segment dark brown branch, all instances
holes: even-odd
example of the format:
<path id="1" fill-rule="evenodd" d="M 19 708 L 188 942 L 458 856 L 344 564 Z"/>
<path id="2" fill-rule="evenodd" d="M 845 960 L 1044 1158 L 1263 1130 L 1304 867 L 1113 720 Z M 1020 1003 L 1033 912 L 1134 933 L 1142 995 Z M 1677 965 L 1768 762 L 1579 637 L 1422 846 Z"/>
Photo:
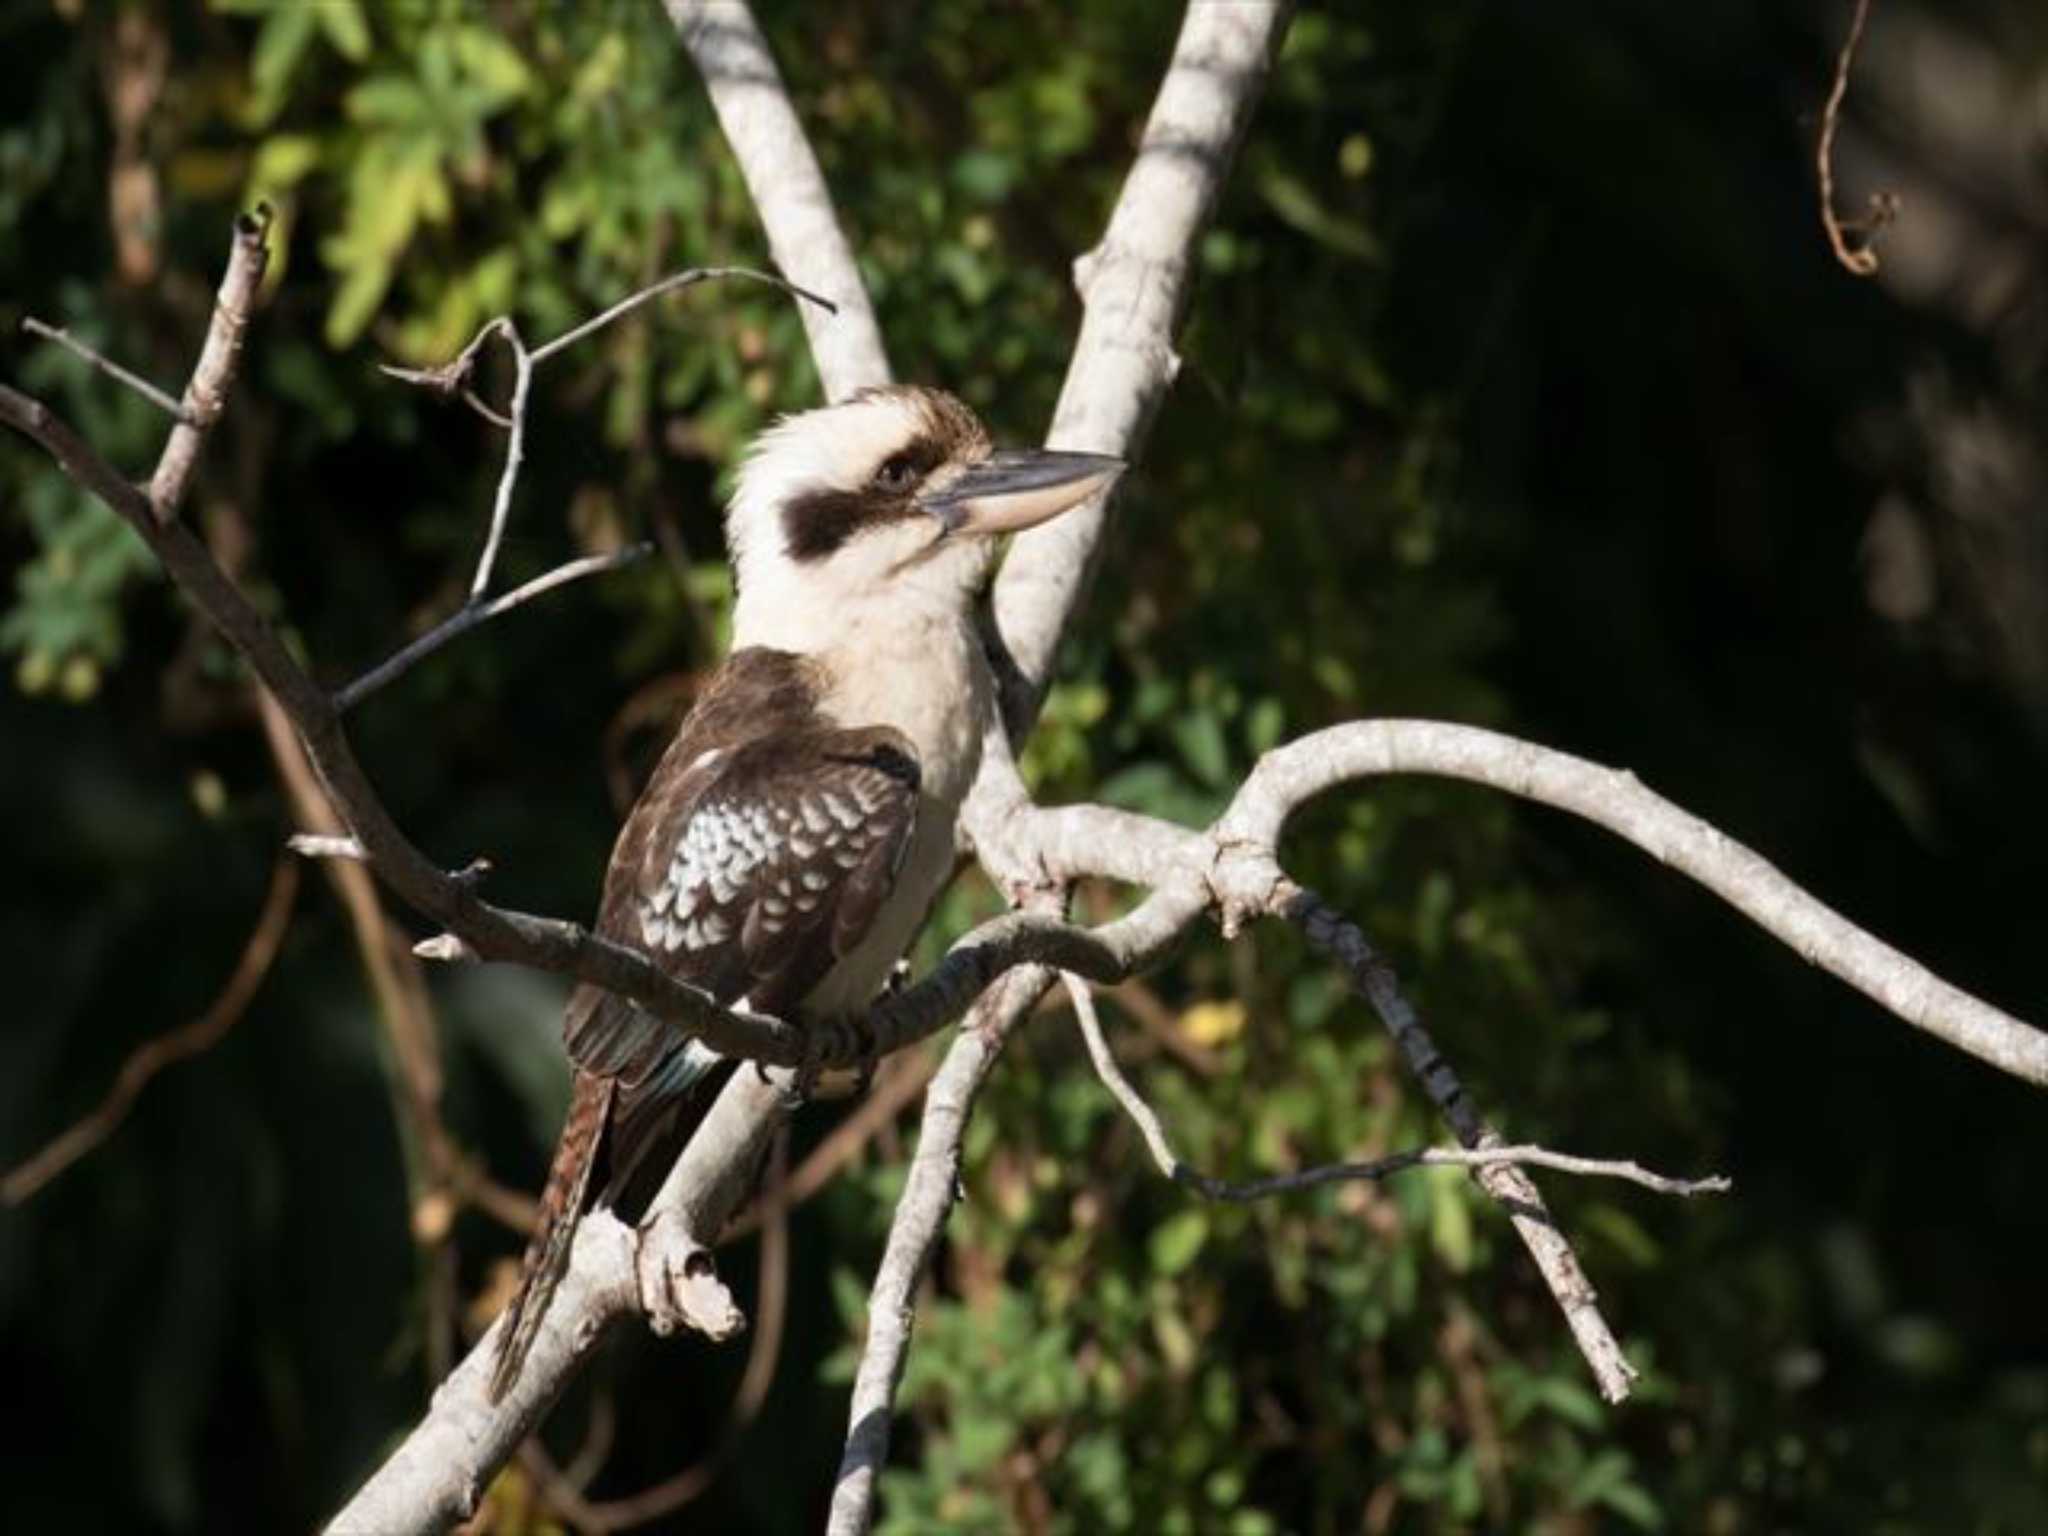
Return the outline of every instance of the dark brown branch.
<path id="1" fill-rule="evenodd" d="M 269 971 L 288 928 L 298 888 L 299 866 L 289 857 L 278 860 L 253 929 L 223 989 L 203 1013 L 188 1024 L 144 1043 L 126 1058 L 101 1104 L 0 1179 L 0 1200 L 11 1207 L 23 1203 L 116 1130 L 147 1083 L 165 1067 L 209 1050 L 225 1037 L 246 1010 Z"/>
<path id="2" fill-rule="evenodd" d="M 806 1054 L 805 1034 L 784 1021 L 722 1010 L 702 991 L 674 980 L 639 952 L 593 934 L 580 925 L 499 908 L 479 899 L 470 882 L 434 864 L 397 826 L 354 755 L 333 702 L 318 688 L 203 544 L 178 522 L 158 523 L 143 492 L 123 478 L 42 402 L 0 385 L 0 417 L 39 442 L 74 480 L 131 523 L 176 583 L 253 668 L 306 745 L 344 822 L 376 874 L 403 900 L 453 935 L 478 959 L 513 962 L 576 977 L 629 997 L 726 1054 L 790 1067 L 811 1059 L 826 1067 L 854 1065 L 869 1053 L 861 1031 L 851 1023 L 829 1032 L 825 1054 Z M 875 1027 L 888 1048 L 931 1033 L 962 1011 L 973 994 L 962 989 L 976 976 L 992 976 L 1010 962 L 1002 952 L 978 943 L 949 958 L 930 991 L 916 987 L 898 997 Z M 1103 958 L 1074 930 L 1029 932 L 1018 936 L 1020 960 L 1047 944 L 1066 967 L 1098 976 Z"/>
<path id="3" fill-rule="evenodd" d="M 1896 194 L 1885 189 L 1870 196 L 1867 213 L 1862 219 L 1843 221 L 1836 212 L 1833 153 L 1840 112 L 1845 99 L 1852 65 L 1866 26 L 1871 0 L 1856 0 L 1850 28 L 1837 57 L 1831 88 L 1824 109 L 1816 153 L 1821 221 L 1837 262 L 1856 276 L 1870 277 L 1879 271 L 1879 261 L 1875 247 L 1879 234 L 1897 215 L 1901 204 Z M 1848 237 L 1852 232 L 1860 237 L 1860 243 L 1852 246 Z"/>
<path id="4" fill-rule="evenodd" d="M 1466 1149 L 1493 1152 L 1507 1146 L 1503 1138 L 1487 1124 L 1401 990 L 1391 970 L 1355 926 L 1311 892 L 1288 884 L 1276 892 L 1277 908 L 1300 928 L 1312 945 L 1338 963 L 1361 996 L 1371 1003 L 1413 1072 Z M 1504 1163 L 1474 1169 L 1473 1178 L 1505 1210 L 1557 1301 L 1601 1391 L 1609 1403 L 1626 1400 L 1639 1373 L 1627 1358 L 1598 1306 L 1597 1294 L 1569 1241 L 1550 1214 L 1540 1192 L 1520 1166 Z"/>

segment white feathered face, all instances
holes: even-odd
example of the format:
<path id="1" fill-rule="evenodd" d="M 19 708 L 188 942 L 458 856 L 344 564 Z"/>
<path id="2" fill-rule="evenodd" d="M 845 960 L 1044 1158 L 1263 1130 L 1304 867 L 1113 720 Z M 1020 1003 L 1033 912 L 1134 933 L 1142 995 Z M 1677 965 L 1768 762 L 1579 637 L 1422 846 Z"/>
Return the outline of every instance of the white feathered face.
<path id="1" fill-rule="evenodd" d="M 735 643 L 818 649 L 800 637 L 822 635 L 874 612 L 876 604 L 905 612 L 965 611 L 986 577 L 997 534 L 1035 525 L 1081 502 L 1114 478 L 1121 462 L 1104 456 L 1040 451 L 996 452 L 976 414 L 955 396 L 931 388 L 897 387 L 862 392 L 843 403 L 785 418 L 760 436 L 751 449 L 726 518 L 737 586 Z"/>

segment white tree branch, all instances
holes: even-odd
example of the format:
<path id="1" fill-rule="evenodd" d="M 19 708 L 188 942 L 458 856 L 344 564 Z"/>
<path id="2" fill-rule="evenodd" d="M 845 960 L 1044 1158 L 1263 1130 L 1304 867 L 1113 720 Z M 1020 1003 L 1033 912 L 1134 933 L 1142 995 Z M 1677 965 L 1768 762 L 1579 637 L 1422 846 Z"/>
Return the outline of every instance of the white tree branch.
<path id="1" fill-rule="evenodd" d="M 1082 390 L 1079 420 L 1105 414 L 1113 425 L 1093 443 L 1128 455 L 1171 373 L 1170 327 L 1186 296 L 1187 257 L 1223 175 L 1283 20 L 1286 6 L 1195 7 L 1192 11 L 1147 141 L 1148 167 L 1127 184 L 1104 247 L 1112 277 L 1087 290 L 1094 336 L 1084 322 L 1082 349 L 1097 359 L 1135 348 L 1145 359 L 1128 377 L 1151 396 L 1141 407 L 1119 414 L 1103 392 Z M 832 215 L 829 195 L 760 35 L 745 6 L 729 0 L 667 0 L 671 16 L 700 68 L 763 219 L 777 263 L 794 280 L 840 301 L 843 314 L 828 326 L 806 314 L 822 380 L 833 399 L 888 378 L 885 355 L 850 253 Z M 747 1147 L 764 1145 L 781 1113 L 780 1101 L 752 1094 L 734 1083 L 720 1101 L 720 1112 L 702 1127 L 655 1201 L 650 1221 L 677 1210 L 676 1231 L 716 1233 L 731 1207 L 723 1197 L 753 1166 Z M 1187 886 L 1132 915 L 1162 947 L 1199 914 L 1206 892 Z M 549 1380 L 555 1392 L 581 1362 L 574 1350 L 537 1346 L 524 1375 Z M 1206 60 L 1229 82 L 1222 113 L 1202 136 L 1195 99 Z M 973 969 L 998 951 L 972 945 L 956 951 L 958 987 L 945 1000 L 986 985 Z M 916 1208 L 898 1212 L 905 1251 L 928 1252 L 930 1239 L 915 1235 L 931 1218 Z M 1213 12 L 1259 12 L 1265 20 L 1249 33 L 1236 24 L 1215 28 Z M 1044 607 L 1030 604 L 1036 644 L 1050 648 Z M 460 1406 L 444 1388 L 432 1416 L 461 1417 Z M 1081 591 L 1079 575 L 1056 587 L 1070 611 Z M 1172 212 L 1156 226 L 1146 209 L 1155 198 Z M 1037 557 L 1041 568 L 1093 548 L 1093 537 L 1081 551 Z M 981 1032 L 991 1064 L 1002 1035 Z M 1160 328 L 1161 344 L 1146 350 L 1145 329 Z M 891 1389 L 901 1367 L 900 1353 L 886 1373 Z M 954 1050 L 978 1057 L 981 1048 L 956 1042 Z M 1130 318 L 1116 324 L 1114 294 Z M 1086 376 L 1078 351 L 1072 380 Z M 886 1412 L 879 1422 L 886 1451 Z M 1006 744 L 995 756 L 1009 763 Z"/>
<path id="2" fill-rule="evenodd" d="M 1047 445 L 1136 457 L 1157 405 L 1179 369 L 1173 331 L 1189 296 L 1193 253 L 1225 180 L 1292 9 L 1287 0 L 1247 0 L 1227 5 L 1191 0 L 1138 154 L 1097 248 L 1075 263 L 1085 314 Z M 829 1536 L 863 1536 L 873 1524 L 877 1480 L 888 1450 L 894 1396 L 906 1359 L 913 1318 L 912 1295 L 949 1211 L 972 1101 L 1013 1028 L 1051 983 L 1051 971 L 1015 972 L 983 1001 L 985 1027 L 961 1030 L 931 1086 L 911 1177 L 897 1208 L 870 1300 L 869 1327 L 857 1373 L 848 1436 L 828 1523 Z M 996 580 L 990 635 L 1003 687 L 984 739 L 983 766 L 962 815 L 963 840 L 998 842 L 1002 808 L 1025 800 L 1012 749 L 1034 721 L 1057 647 L 1089 584 L 1108 515 L 1107 494 L 1018 539 Z M 1006 847 L 1008 858 L 982 851 L 981 863 L 1013 899 L 1049 900 L 1029 850 Z M 1185 883 L 1176 893 L 1163 888 L 1148 906 L 1172 908 L 1176 934 L 1202 910 Z"/>
<path id="3" fill-rule="evenodd" d="M 1191 294 L 1194 254 L 1228 174 L 1292 12 L 1289 0 L 1243 0 L 1221 5 L 1194 0 L 1189 7 L 1134 162 L 1098 246 L 1075 262 L 1075 280 L 1086 307 L 1049 436 L 1048 446 L 1136 456 L 1157 407 L 1180 368 L 1174 331 Z M 1020 740 L 1045 687 L 1059 644 L 1088 589 L 1107 522 L 1107 498 L 1099 498 L 1019 537 L 994 586 L 995 624 L 1024 684 L 1006 708 L 1010 728 Z"/>
<path id="4" fill-rule="evenodd" d="M 2048 1034 L 1957 988 L 1806 893 L 1755 852 L 1645 787 L 1635 775 L 1483 729 L 1428 720 L 1382 720 L 1335 726 L 1268 753 L 1249 777 L 1217 832 L 1225 846 L 1237 839 L 1254 848 L 1270 847 L 1296 806 L 1338 784 L 1386 774 L 1417 773 L 1469 780 L 1569 812 L 1610 830 L 1706 887 L 1807 960 L 1862 992 L 1901 1019 L 1953 1046 L 2037 1086 L 2048 1086 Z"/>
<path id="5" fill-rule="evenodd" d="M 827 1522 L 828 1536 L 864 1536 L 873 1523 L 877 1482 L 890 1445 L 895 1394 L 904 1369 L 915 1318 L 914 1293 L 953 1204 L 959 1184 L 964 1133 L 975 1100 L 1013 1030 L 1030 1013 L 1057 973 L 1036 966 L 1012 972 L 984 995 L 956 1037 L 927 1090 L 917 1145 L 870 1294 L 866 1336 L 853 1390 L 849 1429 Z"/>
<path id="6" fill-rule="evenodd" d="M 1100 805 L 1036 808 L 1015 778 L 995 790 L 979 846 L 985 859 L 1011 875 L 1058 882 L 1093 876 L 1158 888 L 1195 869 L 1207 869 L 1223 902 L 1226 932 L 1243 916 L 1270 909 L 1270 892 L 1261 882 L 1282 878 L 1265 857 L 1298 807 L 1342 783 L 1403 774 L 1456 778 L 1501 790 L 1602 826 L 1715 893 L 1766 932 L 1916 1027 L 2025 1081 L 2048 1088 L 2048 1033 L 1956 987 L 1811 896 L 1753 850 L 1649 789 L 1633 774 L 1487 729 L 1438 721 L 1393 719 L 1342 723 L 1276 749 L 1261 758 L 1214 829 L 1206 833 Z"/>
<path id="7" fill-rule="evenodd" d="M 890 382 L 886 352 L 872 306 L 818 163 L 762 33 L 743 0 L 663 0 L 668 15 L 697 66 L 760 217 L 777 266 L 794 281 L 828 296 L 839 308 L 836 315 L 803 314 L 811 350 L 828 400 L 839 400 L 862 388 Z"/>

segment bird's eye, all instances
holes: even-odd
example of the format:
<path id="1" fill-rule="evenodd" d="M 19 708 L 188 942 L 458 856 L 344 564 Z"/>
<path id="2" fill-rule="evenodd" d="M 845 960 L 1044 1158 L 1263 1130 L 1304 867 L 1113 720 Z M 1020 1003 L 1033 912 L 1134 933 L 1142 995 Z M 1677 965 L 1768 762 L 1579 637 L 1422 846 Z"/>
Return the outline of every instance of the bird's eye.
<path id="1" fill-rule="evenodd" d="M 876 472 L 875 483 L 884 490 L 899 492 L 909 488 L 916 478 L 916 468 L 908 456 L 898 454 L 884 462 Z"/>

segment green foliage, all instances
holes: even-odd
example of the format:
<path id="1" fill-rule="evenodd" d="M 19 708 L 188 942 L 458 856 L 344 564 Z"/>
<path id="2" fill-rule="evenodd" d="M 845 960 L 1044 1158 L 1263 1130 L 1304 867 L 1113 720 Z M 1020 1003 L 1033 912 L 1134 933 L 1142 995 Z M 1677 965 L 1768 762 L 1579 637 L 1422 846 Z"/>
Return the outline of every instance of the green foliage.
<path id="1" fill-rule="evenodd" d="M 1759 139 L 1758 72 L 1810 81 L 1817 52 L 1776 7 L 1739 8 L 1712 47 L 1586 6 L 1534 24 L 1460 3 L 1302 7 L 1199 262 L 1183 360 L 1024 764 L 1035 791 L 1201 822 L 1275 743 L 1365 713 L 1490 722 L 1637 766 L 1882 927 L 2026 1003 L 2045 876 L 2038 753 L 1928 634 L 1897 643 L 1835 594 L 1859 559 L 1864 472 L 1840 452 L 1926 348 L 1978 368 L 1980 343 L 1817 275 L 1803 144 Z M 1162 1183 L 1061 1019 L 1026 1029 L 969 1129 L 964 1190 L 913 1345 L 884 1517 L 890 1531 L 2034 1530 L 2048 1526 L 2048 1348 L 2010 1230 L 2040 1231 L 2040 1116 L 1675 893 L 1673 880 L 1466 787 L 1390 780 L 1310 808 L 1290 836 L 1289 866 L 1364 923 L 1509 1134 L 1738 1178 L 1739 1204 L 1671 1206 L 1624 1187 L 1545 1182 L 1646 1375 L 1628 1411 L 1603 1406 L 1498 1212 L 1446 1171 L 1215 1208 Z M 185 368 L 233 209 L 269 199 L 281 242 L 235 406 L 213 441 L 190 516 L 203 531 L 246 519 L 252 590 L 334 679 L 457 602 L 498 464 L 494 433 L 375 374 L 371 362 L 439 363 L 496 312 L 545 339 L 669 269 L 765 259 L 744 189 L 660 6 L 218 1 L 205 13 L 133 6 L 171 58 L 139 162 L 161 194 L 160 283 L 123 287 L 107 239 L 113 7 L 58 6 L 1 22 L 0 228 L 0 323 L 34 311 L 165 382 Z M 325 1513 L 420 1407 L 427 1300 L 449 1277 L 417 1263 L 371 1003 L 334 904 L 305 900 L 279 971 L 226 1046 L 153 1086 L 130 1125 L 0 1232 L 0 1316 L 23 1398 L 48 1405 L 5 1462 L 24 1528 L 303 1528 Z M 489 852 L 508 901 L 586 913 L 615 821 L 600 768 L 630 788 L 690 676 L 722 649 L 730 597 L 715 508 L 745 437 L 815 393 L 799 320 L 783 296 L 731 285 L 654 305 L 543 373 L 505 577 L 647 534 L 664 560 L 552 598 L 435 657 L 351 722 L 400 819 L 450 860 Z M 0 536 L 14 569 L 0 631 L 17 683 L 0 704 L 0 798 L 23 815 L 16 919 L 0 935 L 19 996 L 0 1056 L 9 1161 L 88 1107 L 131 1044 L 202 1009 L 244 935 L 285 815 L 231 676 L 127 534 L 30 453 L 0 449 Z M 1100 236 L 1179 17 L 1167 0 L 760 8 L 864 265 L 900 374 L 956 388 L 1012 440 L 1042 432 L 1079 317 L 1069 264 Z M 1195 941 L 1143 998 L 1104 1002 L 1117 1050 L 1196 1167 L 1242 1179 L 1441 1139 L 1375 1020 L 1290 935 Z M 831 1472 L 866 1291 L 903 1163 L 878 1155 L 800 1213 L 781 1383 L 701 1511 L 706 1528 L 808 1529 Z M 534 1184 L 563 1088 L 551 985 L 474 973 L 437 980 L 451 1127 L 506 1182 Z M 630 1493 L 716 1438 L 738 1361 L 635 1346 L 605 1368 L 621 1431 L 597 1496 Z M 164 427 L 150 408 L 47 347 L 4 359 L 128 472 L 145 473 Z M 458 1286 L 477 1295 L 512 1239 L 465 1217 Z M 1922 842 L 1855 765 L 1879 760 L 1951 844 Z M 922 958 L 996 906 L 970 881 L 944 900 Z"/>
<path id="2" fill-rule="evenodd" d="M 0 650 L 16 654 L 15 681 L 25 693 L 38 694 L 53 689 L 70 702 L 83 703 L 96 696 L 103 669 L 120 658 L 123 640 L 122 599 L 131 581 L 156 574 L 147 549 L 119 517 L 63 477 L 44 474 L 19 484 L 17 506 L 39 552 L 15 572 L 13 601 L 0 617 Z M 137 462 L 161 433 L 161 417 L 136 397 L 99 388 L 66 355 L 50 352 L 24 370 L 26 385 L 47 391 L 115 462 Z M 95 340 L 96 327 L 80 325 L 80 339 Z"/>

